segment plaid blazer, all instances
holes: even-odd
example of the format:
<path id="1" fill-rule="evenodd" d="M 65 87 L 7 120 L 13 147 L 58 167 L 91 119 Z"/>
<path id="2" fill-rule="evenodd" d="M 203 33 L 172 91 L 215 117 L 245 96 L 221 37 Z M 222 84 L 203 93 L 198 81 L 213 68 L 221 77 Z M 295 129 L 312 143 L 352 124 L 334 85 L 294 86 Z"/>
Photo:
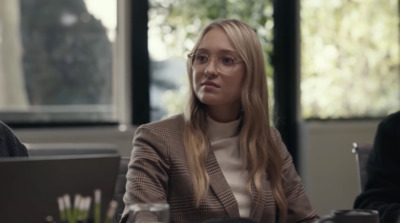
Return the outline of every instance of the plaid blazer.
<path id="1" fill-rule="evenodd" d="M 200 207 L 196 208 L 194 203 L 194 193 L 183 143 L 183 115 L 176 115 L 168 119 L 143 125 L 136 130 L 133 142 L 133 148 L 128 166 L 126 190 L 123 199 L 125 203 L 125 209 L 122 215 L 121 222 L 126 222 L 129 213 L 128 206 L 133 203 L 149 203 L 153 202 L 170 203 L 170 223 L 196 223 L 211 219 L 226 217 L 239 217 L 238 204 L 219 166 L 214 153 L 210 151 L 206 163 L 206 169 L 210 178 L 210 187 L 208 193 L 201 203 Z M 288 217 L 287 222 L 314 222 L 317 218 L 316 212 L 311 206 L 301 181 L 293 165 L 291 157 L 281 139 L 277 130 L 273 128 L 273 136 L 275 141 L 279 146 L 284 159 L 283 176 L 283 185 L 288 204 Z M 262 182 L 261 199 L 253 202 L 250 211 L 250 219 L 263 223 L 273 223 L 277 221 L 277 210 L 268 179 L 265 173 Z M 252 198 L 256 197 L 256 190 L 253 186 Z"/>

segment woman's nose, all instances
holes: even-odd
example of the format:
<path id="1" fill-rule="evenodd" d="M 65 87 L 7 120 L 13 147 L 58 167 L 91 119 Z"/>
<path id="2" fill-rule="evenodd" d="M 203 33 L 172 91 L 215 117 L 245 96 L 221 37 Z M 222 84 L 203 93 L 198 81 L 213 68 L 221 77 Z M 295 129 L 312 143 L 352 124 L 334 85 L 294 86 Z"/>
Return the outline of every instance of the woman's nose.
<path id="1" fill-rule="evenodd" d="M 206 74 L 210 74 L 217 75 L 218 72 L 216 64 L 216 59 L 212 58 L 211 58 L 206 67 L 205 66 L 205 70 L 204 73 Z"/>

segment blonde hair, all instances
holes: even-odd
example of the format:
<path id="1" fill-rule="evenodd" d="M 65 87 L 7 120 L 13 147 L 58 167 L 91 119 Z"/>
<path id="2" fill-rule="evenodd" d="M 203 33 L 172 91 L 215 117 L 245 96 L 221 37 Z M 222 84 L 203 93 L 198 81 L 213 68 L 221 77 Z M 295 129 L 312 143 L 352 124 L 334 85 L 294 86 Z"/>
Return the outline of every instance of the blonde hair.
<path id="1" fill-rule="evenodd" d="M 268 102 L 268 92 L 263 53 L 262 48 L 255 32 L 246 24 L 237 20 L 231 20 L 226 19 L 215 21 L 203 29 L 191 53 L 196 51 L 202 39 L 207 32 L 215 28 L 220 28 L 225 32 L 239 55 L 244 62 L 246 69 L 245 79 L 241 91 L 242 117 L 241 129 L 239 135 L 239 144 L 243 158 L 243 167 L 250 173 L 247 182 L 249 193 L 253 184 L 257 190 L 257 200 L 261 195 L 261 178 L 266 177 L 265 172 L 267 172 L 270 181 L 272 192 L 279 210 L 279 222 L 284 222 L 287 216 L 287 204 L 281 182 L 283 161 L 277 146 L 273 141 L 270 129 Z M 190 91 L 184 113 L 185 122 L 184 135 L 184 144 L 193 183 L 196 205 L 199 206 L 204 196 L 208 193 L 209 183 L 209 177 L 206 171 L 205 164 L 208 152 L 209 146 L 207 135 L 207 126 L 205 106 L 199 101 L 194 92 L 192 70 L 189 59 L 187 62 L 187 69 L 190 85 Z"/>

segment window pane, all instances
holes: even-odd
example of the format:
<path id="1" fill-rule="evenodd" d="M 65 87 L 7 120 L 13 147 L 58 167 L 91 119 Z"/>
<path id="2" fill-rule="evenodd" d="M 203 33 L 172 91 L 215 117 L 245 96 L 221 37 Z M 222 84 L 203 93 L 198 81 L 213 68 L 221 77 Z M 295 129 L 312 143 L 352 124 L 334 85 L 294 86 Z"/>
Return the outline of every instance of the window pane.
<path id="1" fill-rule="evenodd" d="M 223 0 L 215 1 L 193 0 L 150 0 L 148 41 L 151 64 L 151 84 L 150 88 L 151 118 L 154 121 L 170 115 L 179 113 L 183 111 L 183 104 L 188 85 L 187 81 L 186 66 L 186 56 L 193 46 L 198 34 L 203 27 L 213 20 L 220 18 L 235 18 L 247 23 L 256 31 L 264 48 L 266 63 L 271 102 L 272 102 L 272 74 L 273 72 L 270 61 L 270 56 L 272 53 L 272 36 L 273 23 L 272 16 L 273 9 L 271 1 L 257 0 L 250 0 L 246 1 L 238 0 Z"/>
<path id="2" fill-rule="evenodd" d="M 301 37 L 302 41 L 301 68 L 302 77 L 301 88 L 302 114 L 304 118 L 341 118 L 380 117 L 400 109 L 400 77 L 399 8 L 399 2 L 395 0 L 382 1 L 378 0 L 359 0 L 351 1 L 337 0 L 331 1 L 309 0 L 301 0 Z"/>
<path id="3" fill-rule="evenodd" d="M 116 119 L 114 110 L 112 89 L 113 77 L 113 46 L 115 42 L 117 13 L 115 0 L 105 0 L 100 2 L 95 0 L 71 0 L 65 1 L 43 0 L 2 0 L 0 4 L 0 109 L 0 118 L 12 122 L 81 122 L 112 121 Z"/>

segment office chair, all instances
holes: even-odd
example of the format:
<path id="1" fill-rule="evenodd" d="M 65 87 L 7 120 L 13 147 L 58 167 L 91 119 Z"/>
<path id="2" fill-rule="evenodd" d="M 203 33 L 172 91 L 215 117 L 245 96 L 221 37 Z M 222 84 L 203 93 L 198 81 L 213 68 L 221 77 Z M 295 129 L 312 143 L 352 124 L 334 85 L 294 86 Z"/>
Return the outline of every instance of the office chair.
<path id="1" fill-rule="evenodd" d="M 355 154 L 356 162 L 357 163 L 358 177 L 359 187 L 360 191 L 363 191 L 363 189 L 366 183 L 367 179 L 367 172 L 366 168 L 369 155 L 372 149 L 372 144 L 368 143 L 364 143 L 360 144 L 355 142 L 354 141 L 352 149 L 352 153 Z"/>

